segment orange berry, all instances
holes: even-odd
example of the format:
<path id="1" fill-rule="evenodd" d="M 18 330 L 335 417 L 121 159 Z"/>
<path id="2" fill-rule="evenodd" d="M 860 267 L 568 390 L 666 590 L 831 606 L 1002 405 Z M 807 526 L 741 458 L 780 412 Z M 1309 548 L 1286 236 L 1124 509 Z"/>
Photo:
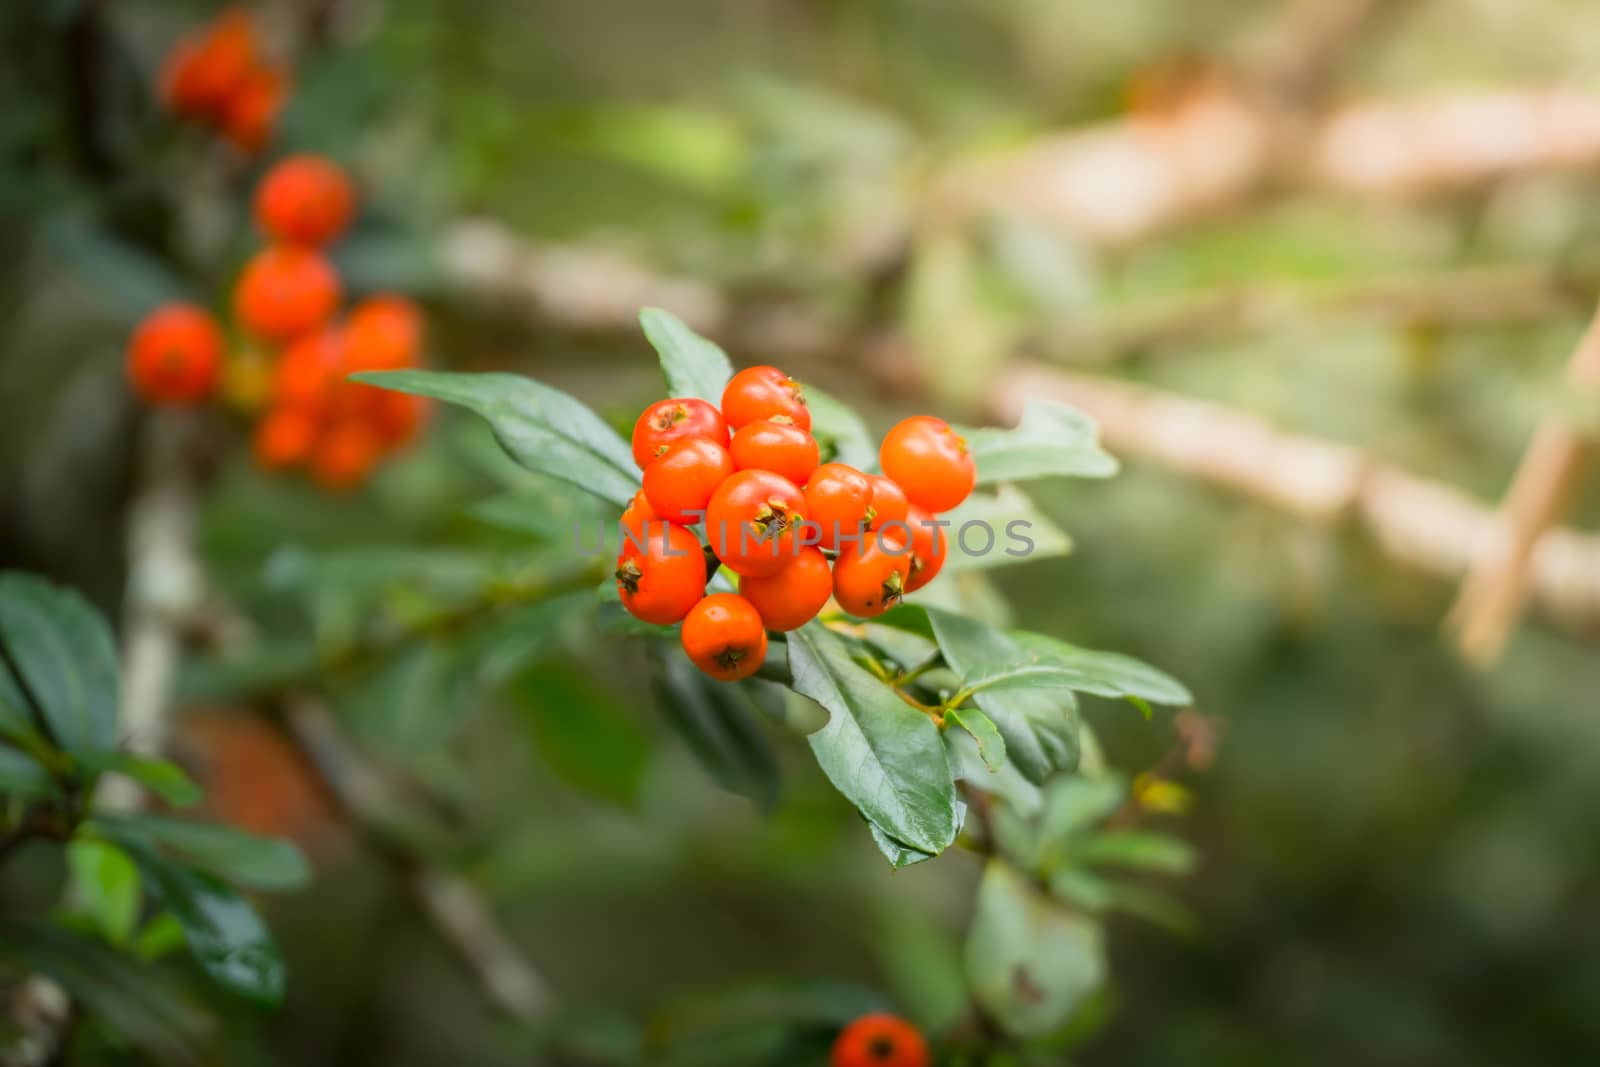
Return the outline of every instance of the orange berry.
<path id="1" fill-rule="evenodd" d="M 642 543 L 650 523 L 654 522 L 658 524 L 663 521 L 655 512 L 642 488 L 634 496 L 622 514 L 619 524 L 625 537 L 630 535 L 637 541 Z"/>
<path id="2" fill-rule="evenodd" d="M 760 420 L 741 427 L 733 435 L 729 448 L 735 466 L 741 469 L 767 470 L 778 474 L 799 486 L 803 486 L 820 463 L 819 446 L 809 432 L 795 425 L 784 415 L 770 420 Z"/>
<path id="3" fill-rule="evenodd" d="M 909 502 L 905 493 L 897 483 L 881 475 L 866 474 L 873 490 L 868 515 L 870 529 L 880 529 L 887 523 L 905 522 L 908 513 Z"/>
<path id="4" fill-rule="evenodd" d="M 259 227 L 270 237 L 279 241 L 312 245 L 326 244 L 341 235 L 349 225 L 355 206 L 354 192 L 350 181 L 342 169 L 325 157 L 309 154 L 298 154 L 279 161 L 257 185 L 254 201 L 254 216 Z"/>
<path id="5" fill-rule="evenodd" d="M 332 265 L 316 251 L 295 246 L 275 245 L 261 250 L 247 263 L 238 280 L 234 294 L 235 314 L 249 330 L 271 341 L 286 343 L 323 326 L 336 310 L 341 296 L 340 281 Z"/>
<path id="6" fill-rule="evenodd" d="M 376 465 L 381 455 L 381 443 L 376 435 L 367 427 L 358 423 L 340 423 L 328 430 L 315 444 L 310 459 L 312 476 L 323 488 L 336 492 L 348 491 L 358 486 Z"/>
<path id="7" fill-rule="evenodd" d="M 220 116 L 232 97 L 247 83 L 256 60 L 257 49 L 254 29 L 247 14 L 238 8 L 230 8 L 222 13 L 207 27 L 180 40 L 169 54 L 162 70 L 161 91 L 164 101 L 175 113 L 189 117 L 211 119 Z"/>
<path id="8" fill-rule="evenodd" d="M 834 596 L 842 609 L 854 616 L 868 618 L 882 614 L 901 600 L 906 587 L 912 563 L 912 557 L 906 543 L 892 531 L 875 531 L 864 535 L 856 542 L 846 543 L 835 558 L 833 574 Z"/>
<path id="9" fill-rule="evenodd" d="M 329 327 L 300 337 L 284 349 L 274 368 L 271 394 L 275 403 L 310 408 L 324 406 L 342 368 L 343 332 L 336 327 Z"/>
<path id="10" fill-rule="evenodd" d="M 817 547 L 804 547 L 792 562 L 775 574 L 767 577 L 741 577 L 738 584 L 740 593 L 755 607 L 767 629 L 778 631 L 789 631 L 799 628 L 816 616 L 832 595 L 833 583 L 828 560 Z"/>
<path id="11" fill-rule="evenodd" d="M 949 539 L 946 533 L 946 527 L 934 524 L 938 517 L 912 505 L 905 520 L 910 529 L 911 565 L 905 588 L 906 593 L 915 591 L 925 586 L 939 574 L 947 559 Z"/>
<path id="12" fill-rule="evenodd" d="M 808 519 L 817 526 L 820 547 L 831 550 L 837 548 L 840 537 L 855 535 L 864 528 L 873 493 L 872 483 L 867 475 L 843 463 L 828 463 L 818 467 L 804 484 L 803 490 Z"/>
<path id="13" fill-rule="evenodd" d="M 684 619 L 679 638 L 688 656 L 705 674 L 723 681 L 735 681 L 751 676 L 760 668 L 766 655 L 768 640 L 760 615 L 750 601 L 739 595 L 720 593 L 708 596 L 696 603 Z"/>
<path id="14" fill-rule="evenodd" d="M 227 99 L 221 119 L 222 132 L 234 146 L 247 155 L 257 155 L 273 137 L 279 115 L 288 98 L 290 87 L 289 75 L 284 68 L 274 66 L 254 69 L 241 86 Z"/>
<path id="15" fill-rule="evenodd" d="M 191 304 L 174 303 L 162 306 L 145 318 L 136 329 L 127 351 L 126 364 L 128 376 L 137 393 L 149 403 L 166 405 L 192 405 L 210 395 L 216 386 L 223 361 L 225 343 L 220 327 L 211 315 Z"/>
<path id="16" fill-rule="evenodd" d="M 384 445 L 391 449 L 400 447 L 414 438 L 425 420 L 429 410 L 428 398 L 381 389 L 374 415 L 373 423 Z"/>
<path id="17" fill-rule="evenodd" d="M 773 366 L 758 366 L 745 369 L 734 375 L 725 388 L 721 402 L 722 415 L 730 429 L 736 430 L 754 422 L 786 415 L 796 427 L 809 431 L 811 427 L 811 416 L 799 384 Z"/>
<path id="18" fill-rule="evenodd" d="M 348 318 L 346 364 L 347 372 L 401 369 L 417 365 L 421 353 L 424 319 L 415 304 L 404 297 L 385 295 L 368 298 L 355 306 Z"/>
<path id="19" fill-rule="evenodd" d="M 659 625 L 669 625 L 682 619 L 703 596 L 707 578 L 705 560 L 699 539 L 686 528 L 652 521 L 643 539 L 625 538 L 615 571 L 620 599 L 625 609 L 642 621 Z"/>
<path id="20" fill-rule="evenodd" d="M 908 1022 L 890 1014 L 879 1013 L 863 1016 L 850 1023 L 839 1035 L 831 1052 L 830 1067 L 928 1067 L 930 1057 L 926 1042 L 918 1030 Z"/>
<path id="21" fill-rule="evenodd" d="M 642 481 L 645 495 L 657 515 L 676 525 L 690 525 L 705 521 L 709 502 L 716 491 L 734 472 L 734 465 L 727 449 L 717 442 L 703 438 L 694 438 L 671 443 L 663 455 L 645 469 Z"/>
<path id="22" fill-rule="evenodd" d="M 910 502 L 930 512 L 948 511 L 962 503 L 974 488 L 977 474 L 976 464 L 963 439 L 943 420 L 923 415 L 905 419 L 889 430 L 880 447 L 880 463 L 885 475 L 899 485 Z"/>
<path id="23" fill-rule="evenodd" d="M 307 460 L 315 443 L 318 429 L 317 421 L 314 414 L 302 407 L 277 407 L 258 423 L 253 438 L 253 454 L 259 465 L 267 470 L 277 470 L 299 465 Z"/>

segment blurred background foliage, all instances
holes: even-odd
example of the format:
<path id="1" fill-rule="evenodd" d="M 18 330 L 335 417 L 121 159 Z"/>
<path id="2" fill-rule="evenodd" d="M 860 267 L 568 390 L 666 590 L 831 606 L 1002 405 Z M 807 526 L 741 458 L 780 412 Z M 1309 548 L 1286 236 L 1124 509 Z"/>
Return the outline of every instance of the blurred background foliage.
<path id="1" fill-rule="evenodd" d="M 731 301 L 798 301 L 830 322 L 890 327 L 911 339 L 946 413 L 972 418 L 984 380 L 1021 339 L 1232 286 L 1331 284 L 1484 265 L 1534 265 L 1593 277 L 1600 188 L 1592 171 L 1533 174 L 1435 197 L 1365 200 L 1292 191 L 1115 252 L 1013 217 L 956 236 L 916 219 L 930 173 L 1061 127 L 1121 116 L 1141 75 L 1183 56 L 1242 62 L 1280 5 L 1262 0 L 682 0 L 355 0 L 335 5 L 331 37 L 303 57 L 283 141 L 344 159 L 363 183 L 366 212 L 338 257 L 358 291 L 402 283 L 427 299 L 440 366 L 521 370 L 574 392 L 620 424 L 658 392 L 654 361 L 631 329 L 568 332 L 525 319 L 453 282 L 443 244 L 458 219 L 490 217 L 532 242 L 579 243 L 720 286 Z M 1388 562 L 1354 530 L 1313 526 L 1136 462 L 1117 478 L 1037 494 L 1077 544 L 1073 555 L 994 572 L 988 603 L 1021 625 L 1093 647 L 1121 648 L 1183 677 L 1224 736 L 1180 826 L 1203 862 L 1175 891 L 1199 919 L 1193 937 L 1113 922 L 1111 988 L 1069 1036 L 1084 1063 L 1581 1063 L 1600 1053 L 1600 847 L 1600 658 L 1589 635 L 1530 619 L 1491 673 L 1463 668 L 1438 634 L 1451 587 Z M 584 629 L 555 627 L 546 654 L 503 689 L 504 706 L 443 719 L 359 678 L 340 707 L 364 741 L 391 749 L 446 798 L 459 862 L 572 1006 L 560 1025 L 575 1064 L 636 1039 L 626 1020 L 694 1026 L 686 998 L 776 979 L 857 981 L 929 1027 L 960 1014 L 959 948 L 980 866 L 963 854 L 890 874 L 855 817 L 793 744 L 775 746 L 783 784 L 768 813 L 716 788 L 652 711 L 640 650 Z M 42 0 L 0 10 L 0 558 L 72 581 L 114 611 L 121 583 L 119 517 L 133 477 L 119 351 L 128 323 L 163 293 L 213 298 L 246 247 L 226 234 L 242 209 L 152 105 L 147 88 L 164 47 L 211 5 Z M 1367 452 L 1494 501 L 1536 423 L 1561 396 L 1559 372 L 1587 318 L 1581 297 L 1533 322 L 1437 327 L 1308 310 L 1261 330 L 1175 341 L 1119 359 L 1118 377 L 1216 401 Z M 316 841 L 317 889 L 269 904 L 291 973 L 287 1009 L 270 1020 L 231 1005 L 232 1062 L 528 1063 L 525 1039 L 495 1021 L 367 849 L 338 827 L 315 795 L 262 808 L 263 827 Z M 226 455 L 202 524 L 201 549 L 220 586 L 264 626 L 323 634 L 348 622 L 350 575 L 327 581 L 316 565 L 350 549 L 463 544 L 532 551 L 471 509 L 509 484 L 478 424 L 443 416 L 430 441 L 358 499 L 332 502 Z M 1343 61 L 1337 93 L 1352 98 L 1510 84 L 1599 86 L 1600 8 L 1583 0 L 1415 0 Z M 886 422 L 895 405 L 860 351 L 823 349 L 776 361 Z M 1170 715 L 1148 722 L 1109 704 L 1086 709 L 1117 766 L 1151 766 L 1171 742 Z M 207 728 L 232 737 L 230 709 L 209 708 L 190 734 L 203 763 Z M 246 745 L 237 774 L 277 782 L 270 759 Z M 1574 524 L 1600 521 L 1592 488 Z"/>

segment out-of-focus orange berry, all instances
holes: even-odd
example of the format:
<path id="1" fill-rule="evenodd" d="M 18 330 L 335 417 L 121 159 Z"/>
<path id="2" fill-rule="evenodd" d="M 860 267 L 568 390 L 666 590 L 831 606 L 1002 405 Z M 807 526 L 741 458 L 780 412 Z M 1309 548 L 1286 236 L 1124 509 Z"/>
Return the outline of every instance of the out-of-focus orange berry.
<path id="1" fill-rule="evenodd" d="M 298 465 L 306 461 L 316 440 L 318 424 L 313 413 L 303 408 L 289 406 L 275 408 L 257 425 L 253 440 L 253 454 L 259 465 L 268 470 L 278 470 Z"/>
<path id="2" fill-rule="evenodd" d="M 326 244 L 341 235 L 349 225 L 355 208 L 354 189 L 344 171 L 329 159 L 318 155 L 302 154 L 288 157 L 275 165 L 257 186 L 254 201 L 254 216 L 259 227 L 275 240 L 316 246 Z"/>
<path id="3" fill-rule="evenodd" d="M 258 252 L 245 267 L 240 276 L 234 294 L 235 312 L 240 322 L 253 333 L 274 342 L 286 343 L 322 327 L 336 310 L 341 296 L 340 281 L 332 265 L 316 251 L 292 245 L 275 245 Z"/>
<path id="4" fill-rule="evenodd" d="M 247 155 L 257 155 L 273 137 L 281 110 L 289 99 L 290 79 L 287 69 L 277 66 L 255 68 L 227 101 L 221 119 L 222 132 L 234 146 Z"/>
<path id="5" fill-rule="evenodd" d="M 168 107 L 176 113 L 187 117 L 212 120 L 220 118 L 250 79 L 256 62 L 257 50 L 254 28 L 248 15 L 242 9 L 230 8 L 217 17 L 210 25 L 178 42 L 169 54 L 162 70 L 161 93 Z"/>
<path id="6" fill-rule="evenodd" d="M 283 351 L 274 368 L 271 394 L 275 404 L 308 408 L 324 406 L 335 381 L 341 373 L 343 356 L 343 331 L 334 325 L 303 336 L 296 340 Z"/>
<path id="7" fill-rule="evenodd" d="M 321 487 L 334 492 L 350 491 L 360 485 L 376 464 L 381 454 L 381 441 L 371 429 L 359 422 L 339 421 L 330 427 L 315 443 L 310 460 L 312 475 Z"/>
<path id="8" fill-rule="evenodd" d="M 212 316 L 194 305 L 173 303 L 159 308 L 144 319 L 134 333 L 128 349 L 126 363 L 129 378 L 137 393 L 149 403 L 165 405 L 192 405 L 209 396 L 216 386 L 224 354 L 225 343 L 220 327 Z"/>
<path id="9" fill-rule="evenodd" d="M 348 319 L 347 334 L 346 367 L 350 371 L 401 369 L 417 365 L 421 354 L 423 334 L 423 317 L 415 304 L 406 298 L 392 295 L 380 295 L 364 300 L 353 309 Z"/>

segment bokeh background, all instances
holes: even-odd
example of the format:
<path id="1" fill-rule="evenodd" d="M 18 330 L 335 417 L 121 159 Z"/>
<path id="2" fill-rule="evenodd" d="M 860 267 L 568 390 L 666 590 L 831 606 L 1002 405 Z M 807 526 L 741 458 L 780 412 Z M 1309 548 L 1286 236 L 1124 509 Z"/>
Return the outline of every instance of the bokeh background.
<path id="1" fill-rule="evenodd" d="M 435 365 L 525 372 L 568 389 L 623 426 L 660 386 L 632 316 L 639 303 L 663 303 L 724 342 L 740 363 L 771 361 L 859 406 L 881 430 L 911 401 L 968 422 L 1005 417 L 1018 380 L 1105 402 L 1104 384 L 1210 404 L 1212 445 L 1248 471 L 1294 461 L 1229 417 L 1348 449 L 1494 507 L 1541 419 L 1583 405 L 1562 378 L 1600 281 L 1600 8 L 1580 0 L 1119 1 L 1037 0 L 337 0 L 261 8 L 285 37 L 316 7 L 281 140 L 346 161 L 363 187 L 364 214 L 336 256 L 355 289 L 407 288 L 427 305 Z M 969 603 L 1079 644 L 1127 650 L 1182 677 L 1221 730 L 1214 762 L 1184 779 L 1190 810 L 1162 824 L 1195 843 L 1201 869 L 1172 888 L 1198 920 L 1190 935 L 1115 921 L 1110 988 L 1081 1017 L 1064 1056 L 1085 1064 L 1578 1064 L 1600 1056 L 1600 674 L 1594 597 L 1540 597 L 1492 667 L 1466 667 L 1442 628 L 1461 569 L 1379 543 L 1358 508 L 1308 512 L 1162 452 L 1145 408 L 1106 430 L 1122 476 L 1045 488 L 1040 507 L 1076 540 L 1074 553 L 960 580 Z M 289 757 L 229 706 L 193 700 L 180 736 L 224 816 L 302 839 L 319 866 L 315 890 L 269 904 L 292 976 L 287 1008 L 270 1019 L 226 1003 L 231 1063 L 603 1063 L 638 1032 L 694 1018 L 698 1000 L 779 979 L 860 981 L 930 1026 L 959 1013 L 959 951 L 979 864 L 962 854 L 892 874 L 800 745 L 776 741 L 782 784 L 768 811 L 715 787 L 654 709 L 639 651 L 580 630 L 560 635 L 493 707 L 415 707 L 389 690 L 354 692 L 339 708 L 365 742 L 448 798 L 449 860 L 472 879 L 564 1000 L 558 1040 L 537 1042 L 494 1018 L 374 849 L 351 835 Z M 242 225 L 228 162 L 171 128 L 149 91 L 164 48 L 210 4 L 37 0 L 0 11 L 0 563 L 51 573 L 116 611 L 125 574 L 120 529 L 134 479 L 137 412 L 120 378 L 122 340 L 149 302 L 176 288 L 220 301 L 227 278 L 191 253 Z M 469 513 L 507 478 L 478 425 L 442 414 L 424 445 L 343 501 L 253 470 L 243 449 L 219 450 L 199 542 L 218 585 L 265 627 L 335 626 L 348 604 L 315 563 L 357 549 L 506 543 Z M 1088 711 L 1114 764 L 1148 767 L 1172 744 L 1172 720 L 1106 704 Z M 1324 136 L 1339 108 L 1414 106 L 1397 125 Z M 1166 195 L 1178 208 L 1123 232 L 1116 220 Z M 1595 529 L 1600 500 L 1591 481 L 1567 520 Z"/>

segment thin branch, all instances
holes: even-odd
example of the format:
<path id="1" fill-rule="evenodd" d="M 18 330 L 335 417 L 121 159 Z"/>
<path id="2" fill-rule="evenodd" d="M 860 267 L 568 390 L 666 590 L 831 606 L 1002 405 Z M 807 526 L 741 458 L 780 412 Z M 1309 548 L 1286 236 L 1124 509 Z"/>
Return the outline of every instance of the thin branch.
<path id="1" fill-rule="evenodd" d="M 328 709 L 315 699 L 303 697 L 287 702 L 285 719 L 290 732 L 321 772 L 333 792 L 359 826 L 407 880 L 429 920 L 457 954 L 492 1006 L 522 1024 L 537 1022 L 548 1014 L 554 1001 L 547 982 L 505 934 L 476 888 L 458 874 L 429 865 L 384 828 L 402 804 L 384 775 L 369 763 L 345 737 Z"/>
<path id="2" fill-rule="evenodd" d="M 1446 624 L 1455 631 L 1458 648 L 1466 660 L 1487 667 L 1499 658 L 1525 601 L 1535 550 L 1542 536 L 1557 521 L 1576 492 L 1594 450 L 1594 441 L 1560 414 L 1551 414 L 1539 425 L 1501 505 L 1492 549 L 1478 557 L 1466 578 Z M 1568 363 L 1567 380 L 1574 389 L 1600 389 L 1600 314 L 1598 310 Z"/>

